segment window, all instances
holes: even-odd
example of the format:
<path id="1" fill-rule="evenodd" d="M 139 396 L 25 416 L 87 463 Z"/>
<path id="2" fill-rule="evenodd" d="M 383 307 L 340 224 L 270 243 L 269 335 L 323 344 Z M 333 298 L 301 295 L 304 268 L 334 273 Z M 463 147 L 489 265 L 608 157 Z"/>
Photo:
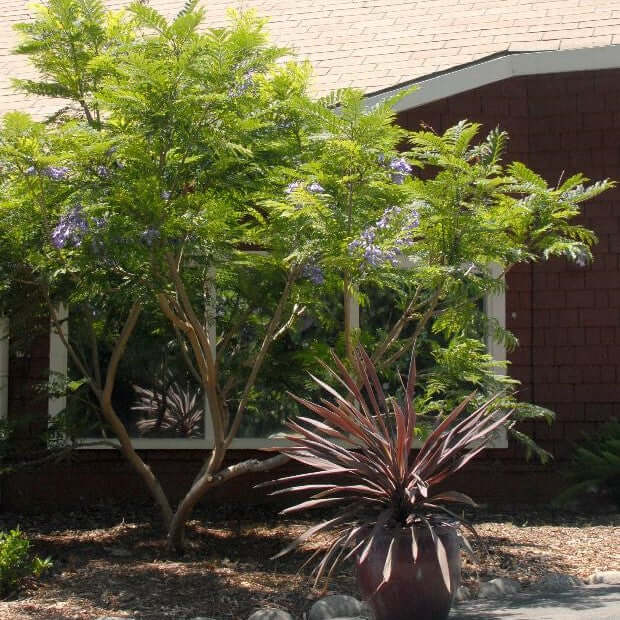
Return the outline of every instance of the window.
<path id="1" fill-rule="evenodd" d="M 138 379 L 142 378 L 142 388 L 155 392 L 146 378 L 165 381 L 165 371 L 156 373 L 158 365 L 163 364 L 166 369 L 179 368 L 179 361 L 173 352 L 164 360 L 153 358 L 153 350 L 170 350 L 163 346 L 172 335 L 163 332 L 162 341 L 151 342 L 148 346 L 137 347 L 150 363 L 135 357 L 128 361 L 128 366 L 138 368 L 138 372 L 126 374 L 120 382 L 118 413 L 127 425 L 138 449 L 207 449 L 212 447 L 213 431 L 208 413 L 208 404 L 203 400 L 196 403 L 196 414 L 193 427 L 188 427 L 181 433 L 168 429 L 154 429 L 157 423 L 156 406 L 151 412 L 151 431 L 140 432 L 139 422 L 143 420 L 142 429 L 148 428 L 149 415 L 140 418 L 131 412 L 131 408 L 138 402 L 140 394 L 133 387 Z M 65 380 L 71 380 L 71 363 L 61 338 L 52 326 L 50 330 L 50 376 Z M 0 417 L 6 417 L 8 405 L 8 336 L 9 320 L 3 317 L 0 321 Z M 232 449 L 257 449 L 280 444 L 281 440 L 276 437 L 241 436 L 233 441 Z M 505 326 L 505 298 L 504 293 L 486 297 L 484 304 L 488 316 L 497 320 L 501 326 Z M 72 336 L 79 327 L 79 316 L 72 322 L 67 307 L 61 304 L 57 311 L 65 338 L 70 338 L 71 324 L 75 325 Z M 68 406 L 66 397 L 50 396 L 48 407 L 49 417 L 56 416 Z M 487 346 L 494 358 L 502 361 L 506 359 L 506 351 L 504 346 L 489 339 Z M 191 378 L 186 374 L 181 380 L 176 380 L 177 385 L 190 399 L 192 389 L 197 390 L 197 382 L 192 383 Z M 352 301 L 351 313 L 354 327 L 360 327 L 360 308 L 356 301 Z M 492 446 L 496 448 L 508 447 L 505 431 L 498 435 Z M 89 443 L 88 433 L 84 443 L 86 448 L 91 443 L 101 448 L 100 438 L 93 436 Z M 212 341 L 215 342 L 215 328 L 212 329 Z M 146 339 L 144 333 L 135 337 Z M 498 277 L 500 273 L 497 268 L 493 271 Z M 240 434 L 249 435 L 247 429 Z M 497 373 L 506 371 L 502 367 Z"/>

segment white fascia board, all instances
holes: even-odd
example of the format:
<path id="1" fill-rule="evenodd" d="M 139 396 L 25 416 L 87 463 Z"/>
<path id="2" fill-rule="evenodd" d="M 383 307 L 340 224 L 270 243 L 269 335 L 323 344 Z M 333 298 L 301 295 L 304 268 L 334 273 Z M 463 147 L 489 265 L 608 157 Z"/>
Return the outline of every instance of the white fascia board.
<path id="1" fill-rule="evenodd" d="M 374 94 L 369 94 L 366 98 L 366 105 L 371 107 L 392 96 L 416 86 L 418 90 L 404 97 L 394 107 L 396 112 L 404 111 L 509 78 L 535 75 L 620 68 L 620 44 L 601 47 L 582 49 L 534 52 L 506 52 L 506 55 L 492 58 L 436 75 L 423 78 L 401 86 Z"/>

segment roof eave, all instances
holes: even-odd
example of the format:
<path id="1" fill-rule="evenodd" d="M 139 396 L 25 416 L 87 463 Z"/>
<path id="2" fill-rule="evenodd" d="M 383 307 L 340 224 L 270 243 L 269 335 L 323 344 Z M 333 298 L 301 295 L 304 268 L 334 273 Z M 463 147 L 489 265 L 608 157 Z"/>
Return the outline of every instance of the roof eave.
<path id="1" fill-rule="evenodd" d="M 366 105 L 372 106 L 415 85 L 418 89 L 402 98 L 393 108 L 397 111 L 404 111 L 496 82 L 513 77 L 581 71 L 612 69 L 620 68 L 620 45 L 611 45 L 602 47 L 528 52 L 503 52 L 482 58 L 477 61 L 425 76 L 378 91 L 366 94 Z"/>

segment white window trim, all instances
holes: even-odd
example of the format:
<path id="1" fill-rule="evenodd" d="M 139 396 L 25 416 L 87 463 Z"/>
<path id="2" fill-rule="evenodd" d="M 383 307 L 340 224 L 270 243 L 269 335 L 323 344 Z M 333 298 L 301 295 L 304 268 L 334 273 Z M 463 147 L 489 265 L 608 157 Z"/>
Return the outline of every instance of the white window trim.
<path id="1" fill-rule="evenodd" d="M 169 449 L 186 450 L 205 450 L 214 448 L 213 428 L 206 398 L 205 399 L 205 411 L 204 438 L 138 438 L 131 440 L 135 449 L 165 450 Z M 68 368 L 68 352 L 53 323 L 50 323 L 50 376 L 66 377 Z M 241 450 L 254 450 L 291 445 L 287 440 L 274 438 L 235 438 L 229 448 Z M 500 326 L 506 328 L 505 295 L 503 288 L 501 292 L 486 297 L 484 301 L 485 310 L 488 317 L 497 320 Z M 102 443 L 103 439 L 93 438 L 80 440 L 80 449 L 114 449 L 119 445 L 117 439 L 109 439 Z M 497 361 L 506 361 L 506 350 L 504 344 L 495 342 L 489 335 L 487 342 L 488 351 Z M 69 312 L 66 304 L 59 304 L 56 311 L 63 335 L 67 340 L 69 333 Z M 66 408 L 66 397 L 49 397 L 48 410 L 50 419 Z M 507 431 L 503 426 L 495 434 L 488 447 L 494 449 L 503 449 L 508 447 Z M 360 328 L 360 308 L 357 299 L 349 296 L 351 327 L 355 330 Z M 214 320 L 209 323 L 209 335 L 213 353 L 215 356 L 216 325 Z M 491 275 L 505 279 L 498 265 L 490 265 Z M 2 341 L 0 341 L 0 388 L 2 376 Z M 6 347 L 6 376 L 8 381 L 8 338 Z M 505 367 L 498 367 L 495 371 L 499 374 L 505 374 Z M 209 284 L 210 297 L 214 298 L 213 284 Z M 1 399 L 2 391 L 0 391 L 0 413 L 1 411 Z M 8 323 L 5 319 L 6 328 L 8 331 Z M 420 446 L 419 441 L 413 445 Z M 408 268 L 404 263 L 403 268 Z"/>
<path id="2" fill-rule="evenodd" d="M 208 411 L 208 404 L 205 398 L 205 438 L 139 438 L 131 440 L 135 449 L 142 450 L 146 449 L 153 450 L 205 450 L 214 448 L 212 423 Z M 50 373 L 58 377 L 66 377 L 68 366 L 68 357 L 66 348 L 52 323 L 50 330 Z M 287 440 L 274 438 L 235 438 L 229 448 L 240 450 L 254 450 L 291 445 Z M 503 292 L 485 298 L 485 309 L 488 316 L 497 320 L 501 326 L 505 328 L 505 296 Z M 80 440 L 79 449 L 114 449 L 119 445 L 116 439 L 105 440 L 93 438 Z M 67 306 L 61 303 L 56 311 L 64 337 L 68 339 L 69 329 L 69 314 Z M 506 361 L 506 348 L 489 337 L 487 344 L 489 351 L 497 361 Z M 66 397 L 50 397 L 48 407 L 50 419 L 66 407 Z M 360 306 L 355 298 L 349 297 L 352 329 L 360 329 Z M 502 427 L 487 447 L 494 449 L 508 448 L 508 443 L 506 429 Z M 209 337 L 214 348 L 216 340 L 216 327 L 213 321 L 209 327 Z M 492 266 L 490 271 L 498 277 L 501 272 L 499 267 Z M 496 370 L 501 374 L 505 373 L 505 369 L 501 367 Z M 0 348 L 0 367 L 2 348 Z M 8 374 L 8 357 L 7 359 L 7 376 Z M 414 444 L 420 446 L 419 441 Z"/>

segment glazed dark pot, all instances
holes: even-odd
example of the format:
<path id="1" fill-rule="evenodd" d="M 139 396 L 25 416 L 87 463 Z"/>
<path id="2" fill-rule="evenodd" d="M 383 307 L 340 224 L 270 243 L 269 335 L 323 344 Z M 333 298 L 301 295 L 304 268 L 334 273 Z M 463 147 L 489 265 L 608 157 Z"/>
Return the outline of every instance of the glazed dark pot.
<path id="1" fill-rule="evenodd" d="M 459 585 L 461 564 L 458 533 L 456 528 L 448 525 L 438 525 L 433 528 L 446 548 L 451 584 L 450 591 L 446 588 L 430 533 L 426 527 L 417 529 L 418 553 L 416 563 L 412 561 L 410 529 L 386 530 L 377 536 L 370 552 L 363 563 L 357 562 L 357 571 L 358 583 L 363 597 L 373 609 L 376 620 L 442 620 L 447 618 L 457 589 Z M 389 581 L 376 590 L 378 585 L 382 580 L 383 567 L 392 535 L 396 535 L 393 553 L 392 569 Z"/>

